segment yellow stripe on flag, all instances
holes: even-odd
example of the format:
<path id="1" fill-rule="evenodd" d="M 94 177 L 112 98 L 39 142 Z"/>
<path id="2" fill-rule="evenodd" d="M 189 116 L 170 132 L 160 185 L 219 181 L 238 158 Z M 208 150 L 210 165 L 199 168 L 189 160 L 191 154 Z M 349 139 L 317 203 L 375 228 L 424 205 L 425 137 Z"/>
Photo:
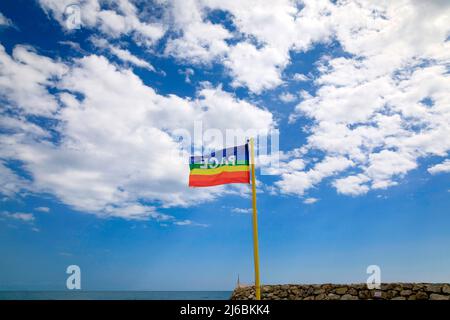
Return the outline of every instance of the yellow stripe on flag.
<path id="1" fill-rule="evenodd" d="M 249 171 L 249 166 L 247 165 L 238 165 L 234 166 L 220 166 L 222 167 L 204 169 L 198 168 L 192 169 L 190 172 L 191 175 L 213 175 L 218 174 L 224 172 L 232 172 L 245 171 Z"/>

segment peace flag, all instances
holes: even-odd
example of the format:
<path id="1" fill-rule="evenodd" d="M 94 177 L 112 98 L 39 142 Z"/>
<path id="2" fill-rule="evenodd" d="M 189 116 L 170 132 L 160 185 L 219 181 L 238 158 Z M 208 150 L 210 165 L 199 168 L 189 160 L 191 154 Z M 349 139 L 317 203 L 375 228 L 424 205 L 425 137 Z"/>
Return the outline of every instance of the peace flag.
<path id="1" fill-rule="evenodd" d="M 213 152 L 207 156 L 191 156 L 190 161 L 189 187 L 204 187 L 234 183 L 243 183 L 250 184 L 249 147 L 248 143 L 244 145 L 227 148 L 220 151 Z"/>

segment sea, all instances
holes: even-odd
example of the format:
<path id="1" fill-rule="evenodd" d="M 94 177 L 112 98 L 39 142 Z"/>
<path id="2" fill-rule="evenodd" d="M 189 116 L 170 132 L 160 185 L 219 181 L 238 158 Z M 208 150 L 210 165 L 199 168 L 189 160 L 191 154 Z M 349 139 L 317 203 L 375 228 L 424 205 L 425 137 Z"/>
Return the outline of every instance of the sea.
<path id="1" fill-rule="evenodd" d="M 76 291 L 0 291 L 0 300 L 229 300 L 233 291 L 88 291 L 78 290 Z"/>

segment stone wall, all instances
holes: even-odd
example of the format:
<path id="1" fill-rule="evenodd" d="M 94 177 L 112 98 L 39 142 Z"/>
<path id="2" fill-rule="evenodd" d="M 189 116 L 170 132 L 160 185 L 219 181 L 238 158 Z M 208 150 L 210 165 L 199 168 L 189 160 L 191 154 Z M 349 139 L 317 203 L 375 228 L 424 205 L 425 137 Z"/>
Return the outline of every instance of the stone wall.
<path id="1" fill-rule="evenodd" d="M 265 285 L 261 287 L 261 299 L 264 300 L 368 300 L 372 299 L 391 300 L 450 300 L 450 284 L 414 283 L 391 283 L 387 284 L 382 284 L 380 289 L 375 289 L 369 290 L 366 284 L 352 284 L 346 285 L 332 284 L 310 285 Z M 254 287 L 248 286 L 249 287 L 237 288 L 233 291 L 231 300 L 246 300 L 255 298 L 255 294 Z"/>

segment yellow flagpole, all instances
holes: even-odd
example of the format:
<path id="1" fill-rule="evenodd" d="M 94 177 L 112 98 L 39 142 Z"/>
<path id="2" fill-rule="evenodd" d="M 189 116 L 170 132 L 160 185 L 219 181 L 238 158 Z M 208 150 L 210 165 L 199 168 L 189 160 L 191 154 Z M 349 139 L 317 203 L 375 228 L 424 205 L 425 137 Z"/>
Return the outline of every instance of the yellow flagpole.
<path id="1" fill-rule="evenodd" d="M 256 195 L 255 171 L 254 148 L 254 139 L 250 137 L 250 146 L 251 160 L 250 164 L 251 168 L 252 186 L 252 196 L 253 218 L 253 234 L 254 256 L 255 282 L 255 290 L 256 300 L 260 300 L 261 296 L 260 295 L 260 283 L 259 264 L 258 241 L 258 231 L 257 218 Z"/>

